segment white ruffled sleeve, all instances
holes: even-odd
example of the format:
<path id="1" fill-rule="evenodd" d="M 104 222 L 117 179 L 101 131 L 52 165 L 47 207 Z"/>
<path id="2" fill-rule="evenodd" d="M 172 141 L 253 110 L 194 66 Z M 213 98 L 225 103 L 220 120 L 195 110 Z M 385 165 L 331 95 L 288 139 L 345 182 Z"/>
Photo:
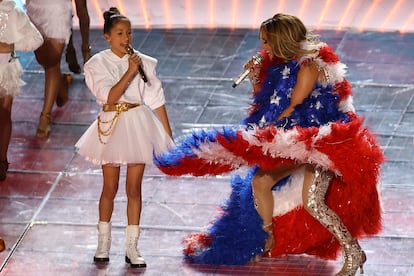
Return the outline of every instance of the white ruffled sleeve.
<path id="1" fill-rule="evenodd" d="M 146 72 L 148 79 L 148 84 L 145 84 L 144 102 L 148 106 L 153 110 L 165 104 L 165 99 L 164 92 L 161 81 L 159 79 L 156 74 L 156 70 L 157 60 L 154 58 L 140 53 L 140 56 L 142 59 L 144 67 L 144 71 Z"/>
<path id="2" fill-rule="evenodd" d="M 116 82 L 113 78 L 111 73 L 107 69 L 112 67 L 108 66 L 105 66 L 104 57 L 103 59 L 102 53 L 96 53 L 84 66 L 85 80 L 86 84 L 92 93 L 96 98 L 97 103 L 101 105 L 106 103 L 111 89 Z"/>

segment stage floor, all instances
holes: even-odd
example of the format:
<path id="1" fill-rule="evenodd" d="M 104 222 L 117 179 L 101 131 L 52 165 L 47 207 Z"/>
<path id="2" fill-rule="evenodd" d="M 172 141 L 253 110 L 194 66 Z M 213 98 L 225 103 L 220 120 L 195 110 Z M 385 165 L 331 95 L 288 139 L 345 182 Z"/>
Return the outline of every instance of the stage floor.
<path id="1" fill-rule="evenodd" d="M 0 234 L 5 240 L 8 249 L 0 253 L 1 275 L 270 275 L 332 275 L 340 269 L 343 260 L 323 261 L 307 256 L 288 256 L 241 267 L 225 266 L 221 267 L 189 265 L 182 262 L 181 239 L 189 233 L 205 229 L 218 213 L 217 207 L 228 197 L 230 175 L 219 177 L 167 177 L 153 166 L 147 167 L 143 183 L 142 235 L 139 241 L 140 249 L 149 266 L 145 269 L 131 269 L 124 261 L 124 235 L 126 198 L 124 186 L 125 174 L 123 170 L 113 217 L 113 241 L 111 251 L 111 262 L 105 266 L 96 266 L 93 261 L 97 240 L 98 203 L 102 179 L 100 168 L 89 163 L 75 153 L 74 144 L 97 115 L 99 108 L 85 85 L 83 75 L 73 75 L 73 82 L 70 88 L 70 101 L 62 108 L 55 107 L 52 114 L 53 122 L 51 136 L 47 139 L 36 139 L 35 134 L 43 98 L 44 76 L 32 53 L 21 54 L 21 61 L 25 70 L 24 79 L 27 83 L 15 100 L 13 108 L 13 132 L 9 153 L 10 167 L 7 180 L 0 183 Z M 348 78 L 354 86 L 354 103 L 358 112 L 366 118 L 366 123 L 376 134 L 388 160 L 383 166 L 380 186 L 383 204 L 383 230 L 378 236 L 360 241 L 367 254 L 368 259 L 364 267 L 367 275 L 414 275 L 414 161 L 414 69 L 414 34 L 320 30 L 321 38 L 332 46 L 349 68 Z M 186 133 L 191 129 L 238 123 L 248 108 L 250 86 L 247 80 L 234 90 L 231 86 L 233 77 L 238 75 L 245 61 L 255 53 L 259 45 L 257 29 L 173 29 L 169 31 L 154 29 L 134 31 L 134 47 L 158 59 L 158 74 L 164 85 L 168 111 L 175 138 Z M 91 44 L 94 52 L 107 48 L 100 30 L 91 30 Z M 75 31 L 75 44 L 80 45 L 79 33 Z M 62 60 L 63 71 L 68 71 L 66 62 Z"/>

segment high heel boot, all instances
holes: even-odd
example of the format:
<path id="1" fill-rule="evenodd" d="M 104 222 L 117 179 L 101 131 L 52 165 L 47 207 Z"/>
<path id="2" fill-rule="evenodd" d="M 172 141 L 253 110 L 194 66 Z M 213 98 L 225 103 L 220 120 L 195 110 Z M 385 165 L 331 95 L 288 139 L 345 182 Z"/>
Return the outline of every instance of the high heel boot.
<path id="1" fill-rule="evenodd" d="M 98 226 L 97 224 L 98 232 L 98 245 L 94 258 L 94 262 L 109 262 L 109 254 L 111 243 L 111 222 L 109 222 L 99 221 Z"/>
<path id="2" fill-rule="evenodd" d="M 40 138 L 45 138 L 49 136 L 51 129 L 51 117 L 50 113 L 44 113 L 42 111 L 39 120 L 39 124 L 37 129 L 36 136 Z"/>
<path id="3" fill-rule="evenodd" d="M 361 248 L 356 239 L 352 239 L 354 240 L 344 246 L 343 252 L 344 256 L 344 264 L 342 268 L 336 275 L 337 276 L 348 276 L 355 275 L 358 268 L 360 269 L 360 273 L 364 275 L 363 265 L 366 261 L 366 254 Z"/>
<path id="4" fill-rule="evenodd" d="M 315 169 L 314 174 L 313 181 L 308 192 L 308 196 L 305 208 L 308 212 L 326 228 L 339 242 L 342 248 L 345 260 L 342 269 L 335 276 L 350 276 L 355 275 L 359 267 L 362 275 L 363 273 L 363 265 L 366 261 L 366 256 L 356 240 L 352 236 L 338 215 L 325 204 L 325 196 L 332 178 L 332 173 L 318 169 Z"/>
<path id="5" fill-rule="evenodd" d="M 126 251 L 125 262 L 131 264 L 131 267 L 136 268 L 142 268 L 146 267 L 145 259 L 141 256 L 137 246 L 138 241 L 140 233 L 140 229 L 138 225 L 128 225 L 126 228 Z"/>

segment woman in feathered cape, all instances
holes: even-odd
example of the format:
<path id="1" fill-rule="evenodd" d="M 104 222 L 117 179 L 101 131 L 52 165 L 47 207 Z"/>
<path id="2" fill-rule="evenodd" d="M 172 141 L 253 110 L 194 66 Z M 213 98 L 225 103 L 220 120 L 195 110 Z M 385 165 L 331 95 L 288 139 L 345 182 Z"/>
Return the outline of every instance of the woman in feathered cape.
<path id="1" fill-rule="evenodd" d="M 221 129 L 203 130 L 181 139 L 173 150 L 156 157 L 156 164 L 164 172 L 170 175 L 216 175 L 229 172 L 243 166 L 251 167 L 246 177 L 235 176 L 232 180 L 232 192 L 229 199 L 223 207 L 221 216 L 215 221 L 207 232 L 189 235 L 185 240 L 185 257 L 189 262 L 211 264 L 227 264 L 242 265 L 265 253 L 274 257 L 286 254 L 309 254 L 328 259 L 334 259 L 341 248 L 345 259 L 344 266 L 337 275 L 353 275 L 366 262 L 366 255 L 357 242 L 357 237 L 373 235 L 381 230 L 381 211 L 377 184 L 383 155 L 373 136 L 363 124 L 363 120 L 356 115 L 353 107 L 351 85 L 344 77 L 346 68 L 329 46 L 310 36 L 302 22 L 292 15 L 278 14 L 261 24 L 260 33 L 263 49 L 260 53 L 264 60 L 259 66 L 250 61 L 245 68 L 252 67 L 250 78 L 253 84 L 254 101 L 248 116 L 239 128 L 225 127 Z"/>

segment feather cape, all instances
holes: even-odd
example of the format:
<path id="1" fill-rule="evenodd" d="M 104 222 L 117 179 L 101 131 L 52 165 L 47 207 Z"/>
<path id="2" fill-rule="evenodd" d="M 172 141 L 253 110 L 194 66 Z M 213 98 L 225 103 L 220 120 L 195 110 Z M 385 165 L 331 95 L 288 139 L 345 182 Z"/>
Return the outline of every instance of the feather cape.
<path id="1" fill-rule="evenodd" d="M 381 209 L 378 188 L 380 166 L 384 159 L 382 152 L 370 130 L 364 124 L 363 119 L 357 116 L 352 105 L 352 87 L 344 77 L 346 67 L 325 43 L 304 45 L 316 50 L 314 54 L 284 63 L 271 63 L 265 52 L 261 78 L 263 84 L 261 90 L 255 93 L 252 108 L 240 127 L 223 126 L 219 129 L 198 130 L 178 140 L 175 148 L 155 158 L 155 163 L 162 172 L 171 175 L 217 175 L 230 172 L 243 166 L 252 167 L 246 176 L 234 176 L 231 181 L 232 191 L 229 199 L 222 205 L 222 212 L 207 231 L 190 235 L 184 239 L 184 256 L 188 262 L 221 265 L 244 265 L 255 256 L 262 254 L 266 233 L 261 229 L 262 221 L 253 205 L 251 181 L 258 167 L 264 170 L 272 170 L 281 165 L 294 164 L 312 164 L 335 173 L 326 197 L 326 204 L 339 215 L 354 237 L 369 236 L 376 234 L 381 230 Z M 278 183 L 273 187 L 274 203 L 273 219 L 275 243 L 271 253 L 275 257 L 287 254 L 310 254 L 326 259 L 335 259 L 340 249 L 338 241 L 303 208 L 301 196 L 304 170 L 299 170 L 292 175 Z M 317 83 L 309 97 L 285 120 L 277 121 L 277 117 L 289 103 L 291 92 L 296 82 L 296 76 L 300 66 L 304 66 L 309 62 L 316 62 L 327 77 L 325 83 Z"/>

